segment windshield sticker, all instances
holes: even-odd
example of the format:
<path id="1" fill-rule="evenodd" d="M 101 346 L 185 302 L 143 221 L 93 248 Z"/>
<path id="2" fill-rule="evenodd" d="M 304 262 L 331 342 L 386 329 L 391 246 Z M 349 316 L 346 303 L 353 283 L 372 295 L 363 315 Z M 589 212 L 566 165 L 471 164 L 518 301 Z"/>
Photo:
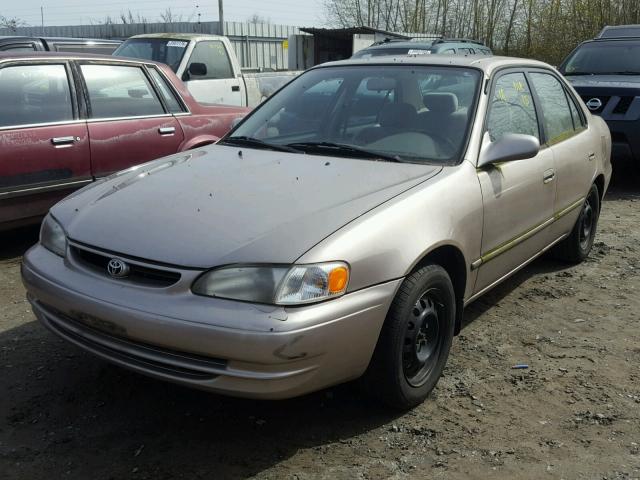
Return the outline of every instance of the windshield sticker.
<path id="1" fill-rule="evenodd" d="M 431 52 L 430 50 L 412 49 L 411 48 L 408 52 L 408 55 L 421 55 L 430 54 Z"/>
<path id="2" fill-rule="evenodd" d="M 179 47 L 181 48 L 186 47 L 188 42 L 184 41 L 168 41 L 167 43 L 167 47 Z"/>

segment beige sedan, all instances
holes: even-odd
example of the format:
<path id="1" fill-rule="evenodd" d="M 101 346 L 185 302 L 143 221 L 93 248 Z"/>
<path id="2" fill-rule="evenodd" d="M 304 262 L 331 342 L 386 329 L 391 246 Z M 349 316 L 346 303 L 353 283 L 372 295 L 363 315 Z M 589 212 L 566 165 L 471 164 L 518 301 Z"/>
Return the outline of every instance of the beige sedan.
<path id="1" fill-rule="evenodd" d="M 261 105 L 217 145 L 168 157 L 122 172 L 82 190 L 53 207 L 43 224 L 40 242 L 24 256 L 23 278 L 36 315 L 52 332 L 108 361 L 158 378 L 226 394 L 264 398 L 287 398 L 360 377 L 371 393 L 392 406 L 407 409 L 423 401 L 439 380 L 466 305 L 549 249 L 570 263 L 584 260 L 592 247 L 601 203 L 611 175 L 609 130 L 601 119 L 591 115 L 565 80 L 547 64 L 522 59 L 417 56 L 346 61 L 322 65 L 306 72 Z"/>

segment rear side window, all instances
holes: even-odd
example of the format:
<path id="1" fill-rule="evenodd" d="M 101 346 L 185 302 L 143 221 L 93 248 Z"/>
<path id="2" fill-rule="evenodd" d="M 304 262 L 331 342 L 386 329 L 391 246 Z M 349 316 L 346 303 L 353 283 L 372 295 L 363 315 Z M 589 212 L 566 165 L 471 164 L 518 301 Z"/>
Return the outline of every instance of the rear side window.
<path id="1" fill-rule="evenodd" d="M 161 115 L 165 113 L 161 103 L 155 94 L 141 67 L 114 65 L 96 65 L 84 64 L 81 68 L 88 89 L 91 111 L 91 118 L 111 118 L 145 116 Z"/>
<path id="2" fill-rule="evenodd" d="M 578 131 L 586 127 L 586 123 L 583 116 L 580 112 L 572 96 L 567 92 L 567 97 L 569 102 L 569 106 L 571 111 L 572 116 L 574 125 L 574 130 Z"/>
<path id="3" fill-rule="evenodd" d="M 553 75 L 541 73 L 530 73 L 531 79 L 539 99 L 543 118 L 543 125 L 546 137 L 546 143 L 551 145 L 559 142 L 573 135 L 574 129 L 573 120 L 564 88 L 561 84 Z"/>
<path id="4" fill-rule="evenodd" d="M 53 46 L 55 51 L 74 53 L 88 53 L 110 55 L 116 50 L 119 45 L 117 44 L 108 44 L 88 43 L 84 44 L 80 43 L 71 43 L 67 44 L 54 44 Z"/>
<path id="5" fill-rule="evenodd" d="M 224 45 L 221 41 L 203 41 L 197 43 L 189 60 L 189 65 L 196 63 L 203 63 L 206 67 L 206 73 L 203 75 L 192 76 L 192 79 L 214 79 L 233 78 L 233 74 L 230 61 Z"/>
<path id="6" fill-rule="evenodd" d="M 174 93 L 170 87 L 167 83 L 164 77 L 154 68 L 150 68 L 149 70 L 154 81 L 158 87 L 161 95 L 171 113 L 181 113 L 185 111 L 176 97 Z"/>
<path id="7" fill-rule="evenodd" d="M 35 45 L 31 43 L 27 43 L 29 44 L 13 44 L 2 46 L 0 46 L 0 51 L 23 52 L 31 52 L 36 50 Z"/>
<path id="8" fill-rule="evenodd" d="M 531 135 L 539 139 L 538 121 L 529 86 L 523 73 L 509 73 L 498 78 L 494 87 L 488 121 L 488 131 L 492 141 L 498 140 L 506 134 L 511 133 Z"/>
<path id="9" fill-rule="evenodd" d="M 45 64 L 47 65 L 21 65 L 7 67 L 0 69 L 0 127 L 50 123 L 74 120 L 73 109 L 69 83 L 66 69 L 64 65 Z"/>

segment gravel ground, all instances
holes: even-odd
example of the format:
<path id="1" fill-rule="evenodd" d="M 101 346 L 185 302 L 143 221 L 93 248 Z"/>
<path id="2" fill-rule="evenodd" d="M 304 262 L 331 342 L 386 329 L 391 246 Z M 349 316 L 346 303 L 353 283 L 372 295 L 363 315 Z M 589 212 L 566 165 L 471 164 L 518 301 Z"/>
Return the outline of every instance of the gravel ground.
<path id="1" fill-rule="evenodd" d="M 367 400 L 350 384 L 289 401 L 265 402 L 226 398 L 163 383 L 111 366 L 55 338 L 38 324 L 30 310 L 18 275 L 21 255 L 38 237 L 33 228 L 0 236 L 0 479 L 131 479 L 314 478 L 529 478 L 640 479 L 640 335 L 638 328 L 640 296 L 640 182 L 619 174 L 603 205 L 598 237 L 590 258 L 584 264 L 569 267 L 546 259 L 539 260 L 471 306 L 465 313 L 465 328 L 455 341 L 446 372 L 429 400 L 406 415 L 390 412 Z M 528 370 L 511 369 L 517 363 L 529 364 Z"/>

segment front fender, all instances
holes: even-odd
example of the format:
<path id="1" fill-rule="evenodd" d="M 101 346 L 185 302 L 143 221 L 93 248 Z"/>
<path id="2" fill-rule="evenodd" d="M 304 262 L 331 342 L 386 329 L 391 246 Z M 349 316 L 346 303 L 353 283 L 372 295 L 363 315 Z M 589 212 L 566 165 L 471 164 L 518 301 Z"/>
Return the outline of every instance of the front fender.
<path id="1" fill-rule="evenodd" d="M 406 276 L 425 255 L 441 246 L 447 245 L 457 248 L 464 256 L 467 272 L 464 298 L 468 298 L 473 290 L 476 272 L 470 272 L 470 262 L 480 257 L 482 233 L 483 213 L 482 197 L 475 167 L 466 161 L 457 166 L 445 167 L 440 173 L 372 210 L 348 224 L 318 244 L 298 259 L 296 263 L 312 263 L 333 260 L 344 260 L 352 266 L 348 290 L 353 291 Z"/>

